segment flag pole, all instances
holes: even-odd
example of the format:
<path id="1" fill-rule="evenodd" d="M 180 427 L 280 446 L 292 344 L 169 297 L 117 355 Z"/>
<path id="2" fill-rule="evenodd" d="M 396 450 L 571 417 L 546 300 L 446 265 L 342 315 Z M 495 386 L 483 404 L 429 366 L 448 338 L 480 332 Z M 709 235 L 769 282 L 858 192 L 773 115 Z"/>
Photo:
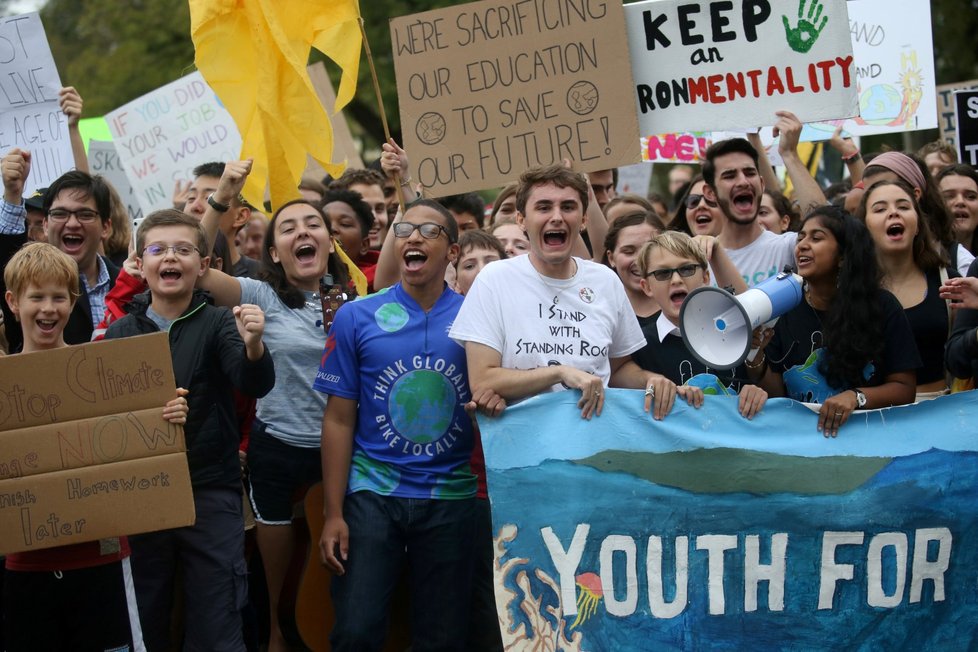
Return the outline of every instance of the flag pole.
<path id="1" fill-rule="evenodd" d="M 358 21 L 372 79 L 385 137 L 385 143 L 391 140 L 390 132 L 378 79 L 367 35 L 363 18 L 358 15 Z M 395 173 L 394 178 L 401 214 L 405 214 L 405 200 L 399 172 Z"/>

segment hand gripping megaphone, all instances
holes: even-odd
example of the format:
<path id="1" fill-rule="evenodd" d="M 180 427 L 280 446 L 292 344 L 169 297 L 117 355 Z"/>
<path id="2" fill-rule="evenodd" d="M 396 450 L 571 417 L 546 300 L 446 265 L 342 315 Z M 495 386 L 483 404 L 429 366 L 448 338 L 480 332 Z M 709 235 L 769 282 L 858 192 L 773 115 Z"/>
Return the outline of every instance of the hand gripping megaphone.
<path id="1" fill-rule="evenodd" d="M 799 304 L 802 299 L 802 278 L 787 269 L 737 296 L 725 290 L 711 286 L 699 287 L 686 297 L 680 309 L 680 329 L 685 345 L 699 361 L 713 369 L 731 369 L 741 364 L 750 352 L 753 330 L 762 324 L 772 322 Z"/>

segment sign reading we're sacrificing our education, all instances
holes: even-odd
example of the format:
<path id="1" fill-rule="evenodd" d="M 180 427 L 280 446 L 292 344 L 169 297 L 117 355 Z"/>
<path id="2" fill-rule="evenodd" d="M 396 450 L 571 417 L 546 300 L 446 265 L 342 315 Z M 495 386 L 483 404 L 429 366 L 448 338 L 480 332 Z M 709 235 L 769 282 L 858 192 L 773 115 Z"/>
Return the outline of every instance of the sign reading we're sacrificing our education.
<path id="1" fill-rule="evenodd" d="M 845 0 L 799 0 L 795 1 L 747 0 L 689 2 L 685 0 L 651 0 L 624 5 L 641 134 L 662 134 L 701 131 L 750 129 L 773 123 L 777 110 L 792 110 L 803 122 L 850 117 L 858 113 L 852 50 Z"/>
<path id="2" fill-rule="evenodd" d="M 0 152 L 6 152 L 15 147 L 31 152 L 31 171 L 25 185 L 24 196 L 31 196 L 36 189 L 46 187 L 57 178 L 75 167 L 67 125 L 67 118 L 60 108 L 58 97 L 61 86 L 59 75 L 38 13 L 31 13 L 0 19 L 0 139 Z"/>
<path id="3" fill-rule="evenodd" d="M 610 0 L 524 0 L 510 1 L 486 0 L 393 19 L 391 29 L 404 146 L 411 156 L 414 179 L 436 196 L 501 186 L 516 179 L 526 168 L 570 160 L 575 170 L 592 171 L 640 162 L 639 135 L 634 107 L 625 98 L 631 97 L 632 85 L 621 3 Z"/>
<path id="4" fill-rule="evenodd" d="M 139 204 L 145 213 L 165 208 L 172 208 L 172 194 L 175 182 L 193 179 L 193 169 L 203 163 L 239 159 L 242 141 L 234 121 L 198 71 L 177 80 L 165 85 L 107 114 L 105 118 L 121 161 Z"/>

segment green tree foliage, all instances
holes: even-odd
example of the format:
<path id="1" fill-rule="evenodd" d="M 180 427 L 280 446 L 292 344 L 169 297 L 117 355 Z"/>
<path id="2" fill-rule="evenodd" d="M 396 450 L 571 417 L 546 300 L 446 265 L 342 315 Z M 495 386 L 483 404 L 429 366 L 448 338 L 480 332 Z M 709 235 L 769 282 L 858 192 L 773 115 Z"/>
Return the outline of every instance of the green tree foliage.
<path id="1" fill-rule="evenodd" d="M 85 101 L 85 116 L 98 116 L 192 71 L 194 51 L 190 36 L 189 6 L 186 0 L 49 0 L 40 13 L 63 84 L 75 86 Z"/>

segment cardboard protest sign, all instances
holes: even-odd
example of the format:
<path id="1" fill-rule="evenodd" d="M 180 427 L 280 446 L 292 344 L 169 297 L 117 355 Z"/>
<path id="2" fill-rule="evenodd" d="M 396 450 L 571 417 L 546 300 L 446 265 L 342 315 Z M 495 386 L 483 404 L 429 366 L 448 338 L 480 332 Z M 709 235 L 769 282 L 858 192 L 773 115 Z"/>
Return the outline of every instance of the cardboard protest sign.
<path id="1" fill-rule="evenodd" d="M 90 169 L 93 174 L 101 175 L 109 181 L 119 194 L 126 206 L 131 220 L 142 219 L 143 211 L 136 197 L 135 192 L 126 176 L 125 169 L 113 142 L 90 139 L 88 147 L 88 156 Z"/>
<path id="2" fill-rule="evenodd" d="M 684 0 L 653 0 L 624 5 L 641 132 L 647 134 L 712 130 L 739 130 L 771 123 L 777 110 L 791 110 L 803 121 L 850 117 L 857 113 L 852 51 L 845 0 L 803 0 L 775 3 L 768 0 L 738 0 L 734 2 L 688 2 Z"/>
<path id="3" fill-rule="evenodd" d="M 708 396 L 699 410 L 679 400 L 664 421 L 651 421 L 639 390 L 608 390 L 600 418 L 582 420 L 575 390 L 546 394 L 508 408 L 499 419 L 480 419 L 493 518 L 496 602 L 505 649 L 615 650 L 882 649 L 946 650 L 967 647 L 978 612 L 974 586 L 978 557 L 978 449 L 972 433 L 978 410 L 978 394 L 968 391 L 915 405 L 853 414 L 835 440 L 816 432 L 817 414 L 789 399 L 771 399 L 751 422 L 737 414 L 737 396 Z"/>
<path id="4" fill-rule="evenodd" d="M 954 100 L 956 111 L 956 126 L 958 155 L 961 162 L 978 168 L 978 90 L 967 90 L 954 92 Z"/>
<path id="5" fill-rule="evenodd" d="M 403 138 L 412 163 L 413 178 L 436 196 L 502 186 L 516 179 L 526 168 L 569 160 L 577 170 L 596 171 L 640 161 L 638 128 L 634 108 L 623 99 L 630 96 L 632 86 L 620 3 L 588 0 L 565 3 L 519 3 L 485 0 L 393 19 L 391 29 Z"/>
<path id="6" fill-rule="evenodd" d="M 167 335 L 159 334 L 76 346 L 0 358 L 0 555 L 188 525 L 194 522 L 194 509 L 182 427 L 162 420 L 162 406 L 176 395 Z"/>
<path id="7" fill-rule="evenodd" d="M 31 152 L 31 171 L 25 185 L 24 196 L 29 198 L 37 188 L 47 187 L 57 178 L 74 167 L 74 160 L 69 139 L 67 120 L 59 105 L 58 94 L 62 86 L 54 60 L 38 13 L 30 13 L 11 17 L 0 17 L 0 62 L 2 69 L 0 76 L 0 152 L 5 153 L 15 147 Z"/>
<path id="8" fill-rule="evenodd" d="M 942 85 L 936 87 L 938 122 L 940 133 L 940 138 L 955 146 L 956 143 L 955 108 L 953 95 L 956 90 L 978 90 L 978 80 L 969 81 Z"/>
<path id="9" fill-rule="evenodd" d="M 193 179 L 193 168 L 203 163 L 238 159 L 241 147 L 241 139 L 234 121 L 197 71 L 149 93 L 108 113 L 105 117 L 118 153 L 139 204 L 145 213 L 165 208 L 172 208 L 172 194 L 175 182 Z"/>

